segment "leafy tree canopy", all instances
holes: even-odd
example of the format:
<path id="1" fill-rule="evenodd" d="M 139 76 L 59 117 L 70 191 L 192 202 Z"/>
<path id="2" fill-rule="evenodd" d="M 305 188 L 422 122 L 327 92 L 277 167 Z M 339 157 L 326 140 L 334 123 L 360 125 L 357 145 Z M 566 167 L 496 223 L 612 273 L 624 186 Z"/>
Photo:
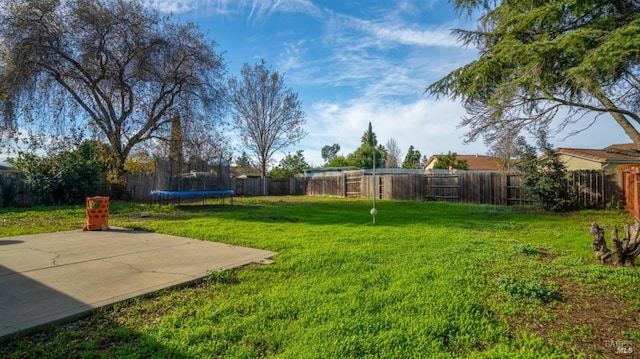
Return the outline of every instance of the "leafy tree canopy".
<path id="1" fill-rule="evenodd" d="M 271 172 L 271 177 L 276 178 L 284 178 L 291 177 L 297 174 L 303 173 L 305 170 L 310 168 L 310 165 L 306 161 L 303 154 L 303 150 L 299 150 L 294 154 L 287 154 L 280 162 Z"/>
<path id="2" fill-rule="evenodd" d="M 572 123 L 585 121 L 584 114 L 610 114 L 635 144 L 640 145 L 640 134 L 636 128 L 640 121 L 640 41 L 640 2 L 599 0 L 591 1 L 574 0 L 566 1 L 555 0 L 545 1 L 526 0 L 508 1 L 473 0 L 453 0 L 454 6 L 462 13 L 471 14 L 478 10 L 480 14 L 477 30 L 454 30 L 464 46 L 474 46 L 481 52 L 478 59 L 453 71 L 427 88 L 425 93 L 461 101 L 469 113 L 460 124 L 468 127 L 467 142 L 483 136 L 487 142 L 494 142 L 506 133 L 519 133 L 525 129 L 534 134 L 550 128 L 552 120 L 559 114 L 563 116 L 559 121 L 559 130 Z"/>
<path id="3" fill-rule="evenodd" d="M 31 185 L 37 202 L 46 205 L 71 204 L 82 203 L 87 196 L 94 195 L 98 188 L 99 174 L 105 171 L 107 164 L 103 161 L 102 150 L 103 144 L 93 141 L 86 141 L 73 151 L 61 151 L 44 156 L 39 156 L 29 153 L 20 152 L 16 158 L 9 159 L 10 163 L 24 173 L 27 182 Z"/>
<path id="4" fill-rule="evenodd" d="M 347 155 L 347 160 L 350 165 L 353 166 L 366 169 L 371 169 L 374 165 L 374 156 L 375 158 L 375 167 L 378 168 L 382 167 L 383 161 L 386 157 L 386 151 L 383 145 L 379 145 L 374 147 L 367 144 L 363 144 L 351 154 Z"/>
<path id="5" fill-rule="evenodd" d="M 449 151 L 447 155 L 439 155 L 437 158 L 433 168 L 436 169 L 448 169 L 469 170 L 468 160 L 461 160 L 457 158 L 457 153 L 453 152 L 453 153 Z"/>
<path id="6" fill-rule="evenodd" d="M 352 153 L 345 156 L 336 156 L 330 161 L 325 164 L 324 167 L 343 167 L 352 166 L 365 169 L 369 169 L 373 168 L 375 156 L 375 164 L 376 168 L 382 168 L 387 155 L 387 151 L 383 145 L 378 145 L 376 134 L 373 132 L 371 123 L 369 123 L 368 127 L 361 138 L 361 146 Z"/>
<path id="7" fill-rule="evenodd" d="M 373 131 L 371 122 L 369 122 L 367 130 L 364 133 L 361 139 L 361 146 L 352 153 L 347 156 L 347 160 L 351 166 L 368 169 L 373 168 L 374 164 L 374 156 L 375 158 L 375 167 L 380 168 L 387 154 L 386 150 L 383 145 L 378 145 L 377 140 L 377 136 Z"/>
<path id="8" fill-rule="evenodd" d="M 338 155 L 334 157 L 329 161 L 322 166 L 324 167 L 344 167 L 353 166 L 346 157 L 341 155 Z"/>
<path id="9" fill-rule="evenodd" d="M 322 147 L 321 151 L 321 155 L 324 161 L 326 162 L 330 162 L 337 156 L 339 151 L 340 151 L 340 145 L 336 143 L 332 144 L 334 145 L 326 145 Z"/>
<path id="10" fill-rule="evenodd" d="M 209 123 L 222 117 L 225 101 L 222 83 L 225 71 L 221 56 L 214 51 L 215 43 L 205 40 L 204 35 L 192 24 L 176 24 L 132 0 L 14 0 L 0 2 L 0 135 L 9 140 L 18 141 L 67 136 L 75 137 L 89 131 L 96 138 L 103 138 L 113 156 L 109 164 L 112 174 L 109 178 L 114 181 L 121 179 L 126 158 L 137 145 L 154 138 L 168 138 L 173 112 L 179 110 L 185 128 L 191 128 L 187 122 Z"/>
<path id="11" fill-rule="evenodd" d="M 155 161 L 153 157 L 146 152 L 140 151 L 129 156 L 125 163 L 125 171 L 133 174 L 150 176 L 155 175 L 156 167 Z"/>

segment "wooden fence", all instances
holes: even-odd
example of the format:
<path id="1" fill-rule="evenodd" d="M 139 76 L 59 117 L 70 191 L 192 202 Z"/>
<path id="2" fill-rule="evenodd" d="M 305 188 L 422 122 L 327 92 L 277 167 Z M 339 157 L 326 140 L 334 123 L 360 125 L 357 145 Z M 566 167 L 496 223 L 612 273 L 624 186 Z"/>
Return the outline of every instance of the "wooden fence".
<path id="1" fill-rule="evenodd" d="M 33 198 L 31 188 L 24 180 L 24 176 L 21 172 L 9 170 L 5 171 L 0 171 L 0 208 L 13 206 L 20 207 L 28 207 L 35 204 Z"/>
<path id="2" fill-rule="evenodd" d="M 342 176 L 315 176 L 301 180 L 303 189 L 297 194 L 371 198 L 375 190 L 375 198 L 401 200 L 431 200 L 483 204 L 506 205 L 522 205 L 531 204 L 532 200 L 528 198 L 522 186 L 522 175 L 517 173 L 465 171 L 418 174 L 377 174 L 374 185 L 372 173 L 358 172 L 345 172 Z M 591 170 L 569 171 L 566 179 L 568 186 L 575 193 L 580 207 L 591 207 L 620 206 L 624 201 L 624 194 L 616 176 L 602 171 Z"/>
<path id="3" fill-rule="evenodd" d="M 230 180 L 236 196 L 262 196 L 266 188 L 267 195 L 292 195 L 329 196 L 359 198 L 371 198 L 373 193 L 379 199 L 408 200 L 418 201 L 429 200 L 484 204 L 507 205 L 522 205 L 532 203 L 522 188 L 522 176 L 516 173 L 464 171 L 436 173 L 392 173 L 376 174 L 375 179 L 369 171 L 350 171 L 334 174 L 320 174 L 307 177 L 295 177 L 284 179 L 238 178 Z M 602 171 L 587 170 L 568 172 L 567 183 L 576 191 L 581 207 L 600 207 L 611 206 L 620 207 L 625 203 L 622 185 L 615 174 L 609 174 Z M 22 175 L 18 172 L 0 171 L 0 206 L 29 206 L 34 204 L 29 186 L 25 185 Z M 149 202 L 149 194 L 155 184 L 152 176 L 127 175 L 127 192 L 131 200 L 139 202 Z"/>
<path id="4" fill-rule="evenodd" d="M 640 220 L 640 166 L 636 165 L 628 165 L 623 167 L 623 188 L 624 188 L 626 208 L 630 215 L 637 220 Z"/>
<path id="5" fill-rule="evenodd" d="M 526 197 L 520 186 L 520 176 L 501 172 L 470 172 L 465 172 L 430 174 L 425 176 L 426 184 L 426 198 L 434 200 L 470 203 L 504 205 L 526 204 L 531 202 Z"/>

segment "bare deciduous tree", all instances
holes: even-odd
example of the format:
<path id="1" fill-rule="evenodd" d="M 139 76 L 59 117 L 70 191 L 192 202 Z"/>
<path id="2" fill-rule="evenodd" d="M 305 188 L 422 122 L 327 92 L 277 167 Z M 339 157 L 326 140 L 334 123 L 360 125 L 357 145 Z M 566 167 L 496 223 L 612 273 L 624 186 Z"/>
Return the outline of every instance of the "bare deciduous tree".
<path id="1" fill-rule="evenodd" d="M 233 112 L 233 118 L 240 135 L 243 144 L 249 151 L 257 156 L 262 176 L 266 176 L 268 164 L 275 152 L 286 148 L 299 142 L 306 134 L 302 127 L 306 122 L 304 113 L 301 108 L 301 102 L 293 91 L 284 85 L 284 76 L 267 68 L 266 62 L 263 60 L 252 67 L 247 64 L 241 69 L 241 79 L 233 78 L 229 81 L 229 90 Z"/>
<path id="2" fill-rule="evenodd" d="M 514 168 L 517 161 L 517 157 L 519 149 L 518 142 L 524 140 L 521 136 L 517 136 L 509 131 L 503 131 L 503 136 L 496 139 L 492 142 L 486 144 L 490 146 L 488 154 L 497 158 L 498 169 L 507 172 Z"/>
<path id="3" fill-rule="evenodd" d="M 386 144 L 387 153 L 386 162 L 386 168 L 399 168 L 398 161 L 402 154 L 402 152 L 397 142 L 394 138 L 389 138 Z"/>

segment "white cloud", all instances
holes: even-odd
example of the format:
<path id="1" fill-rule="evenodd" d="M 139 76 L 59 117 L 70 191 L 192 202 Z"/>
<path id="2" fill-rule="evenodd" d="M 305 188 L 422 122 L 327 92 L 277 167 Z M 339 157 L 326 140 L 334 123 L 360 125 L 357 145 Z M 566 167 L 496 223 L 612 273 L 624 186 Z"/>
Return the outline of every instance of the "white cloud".
<path id="1" fill-rule="evenodd" d="M 268 0 L 260 1 L 254 0 L 254 2 L 262 2 L 271 3 L 270 13 L 277 12 L 302 13 L 315 16 L 321 16 L 321 12 L 311 1 L 305 0 Z"/>
<path id="2" fill-rule="evenodd" d="M 330 95 L 310 105 L 307 111 L 308 122 L 306 129 L 309 134 L 300 145 L 308 161 L 315 164 L 321 164 L 320 148 L 338 142 L 344 155 L 353 152 L 360 144 L 360 139 L 370 120 L 381 144 L 385 144 L 389 138 L 394 138 L 405 152 L 411 144 L 425 156 L 453 151 L 463 154 L 487 153 L 483 143 L 463 145 L 464 130 L 457 127 L 465 111 L 459 104 L 445 101 L 436 101 L 423 95 L 423 91 L 429 84 L 473 59 L 476 54 L 460 47 L 443 27 L 431 29 L 413 29 L 399 20 L 394 22 L 387 19 L 371 21 L 328 12 L 326 31 L 323 43 L 329 51 L 324 57 L 305 61 L 301 48 L 293 47 L 286 51 L 292 71 L 288 73 L 296 83 L 324 88 L 349 88 L 353 93 L 345 98 Z"/>
<path id="3" fill-rule="evenodd" d="M 470 61 L 475 55 L 471 51 L 461 48 L 455 39 L 444 26 L 419 29 L 417 25 L 408 25 L 396 15 L 381 19 L 365 20 L 341 14 L 336 14 L 327 10 L 326 31 L 321 44 L 330 52 L 321 58 L 309 61 L 304 72 L 297 75 L 298 81 L 302 83 L 337 87 L 342 86 L 352 87 L 369 97 L 400 96 L 409 95 L 411 100 L 420 95 L 429 82 L 435 81 L 454 69 Z"/>
<path id="4" fill-rule="evenodd" d="M 281 71 L 286 73 L 290 70 L 296 70 L 296 71 L 305 67 L 303 56 L 305 51 L 306 40 L 300 40 L 284 44 L 284 50 L 280 56 L 279 67 Z"/>
<path id="5" fill-rule="evenodd" d="M 410 23 L 395 15 L 389 15 L 383 18 L 375 19 L 364 19 L 342 14 L 329 13 L 330 17 L 328 24 L 328 29 L 335 39 L 350 42 L 360 48 L 388 48 L 403 45 L 416 46 L 461 47 L 455 36 L 451 34 L 451 30 L 456 24 L 443 24 L 436 26 L 426 27 L 422 24 Z"/>
<path id="6" fill-rule="evenodd" d="M 367 21 L 360 21 L 359 23 L 362 30 L 366 31 L 374 35 L 379 40 L 384 43 L 388 42 L 406 45 L 431 46 L 452 47 L 459 47 L 460 45 L 455 37 L 451 34 L 451 30 L 443 28 L 429 29 L 412 29 L 403 24 L 391 24 L 383 22 Z"/>
<path id="7" fill-rule="evenodd" d="M 245 0 L 143 0 L 145 6 L 153 8 L 161 12 L 178 14 L 201 9 L 206 12 L 224 15 L 228 15 L 236 13 L 244 13 L 248 12 L 248 21 L 255 21 L 278 12 L 289 13 L 302 13 L 314 16 L 321 16 L 322 12 L 310 0 L 253 0 L 249 1 Z"/>
<path id="8" fill-rule="evenodd" d="M 159 12 L 177 14 L 192 11 L 202 5 L 206 1 L 198 0 L 144 0 L 143 3 L 146 7 L 152 8 L 158 10 Z"/>
<path id="9" fill-rule="evenodd" d="M 361 137 L 370 121 L 379 143 L 383 145 L 391 138 L 395 139 L 405 154 L 411 144 L 425 156 L 453 151 L 462 154 L 485 154 L 487 149 L 480 143 L 467 145 L 463 144 L 464 129 L 458 129 L 459 120 L 464 114 L 464 109 L 457 103 L 430 100 L 422 98 L 410 103 L 403 103 L 391 101 L 369 101 L 361 98 L 344 104 L 333 102 L 318 102 L 313 105 L 313 112 L 308 114 L 309 118 L 307 129 L 309 134 L 303 143 L 307 160 L 316 164 L 322 163 L 319 149 L 323 146 L 338 143 L 341 147 L 341 154 L 346 155 L 352 152 L 360 146 Z"/>

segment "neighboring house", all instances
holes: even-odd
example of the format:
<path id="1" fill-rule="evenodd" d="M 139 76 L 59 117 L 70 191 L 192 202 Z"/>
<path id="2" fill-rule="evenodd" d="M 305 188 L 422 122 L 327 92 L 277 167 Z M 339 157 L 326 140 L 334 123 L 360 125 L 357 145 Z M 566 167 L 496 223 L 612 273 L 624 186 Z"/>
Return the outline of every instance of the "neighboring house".
<path id="1" fill-rule="evenodd" d="M 457 160 L 466 160 L 468 163 L 470 171 L 495 171 L 499 170 L 498 158 L 492 156 L 484 155 L 457 155 Z M 440 155 L 432 155 L 428 160 L 424 168 L 428 170 L 433 168 L 437 160 Z"/>
<path id="2" fill-rule="evenodd" d="M 556 150 L 568 170 L 574 170 L 589 169 L 602 170 L 612 173 L 621 173 L 624 165 L 640 165 L 640 152 L 635 144 L 629 143 L 627 144 L 616 144 L 600 149 L 557 148 Z"/>
<path id="3" fill-rule="evenodd" d="M 624 186 L 623 177 L 623 171 L 631 166 L 640 166 L 640 152 L 635 144 L 631 143 L 625 144 L 616 144 L 600 149 L 557 148 L 556 150 L 568 170 L 582 170 L 586 169 L 601 170 L 607 175 L 613 176 L 614 180 L 621 188 Z"/>
<path id="4" fill-rule="evenodd" d="M 633 217 L 640 219 L 640 212 L 638 187 L 640 170 L 640 152 L 635 144 L 629 143 L 625 144 L 616 144 L 600 149 L 557 148 L 556 151 L 568 170 L 599 170 L 603 171 L 607 183 L 611 184 L 604 190 L 606 197 L 624 199 L 625 208 L 630 212 Z"/>

